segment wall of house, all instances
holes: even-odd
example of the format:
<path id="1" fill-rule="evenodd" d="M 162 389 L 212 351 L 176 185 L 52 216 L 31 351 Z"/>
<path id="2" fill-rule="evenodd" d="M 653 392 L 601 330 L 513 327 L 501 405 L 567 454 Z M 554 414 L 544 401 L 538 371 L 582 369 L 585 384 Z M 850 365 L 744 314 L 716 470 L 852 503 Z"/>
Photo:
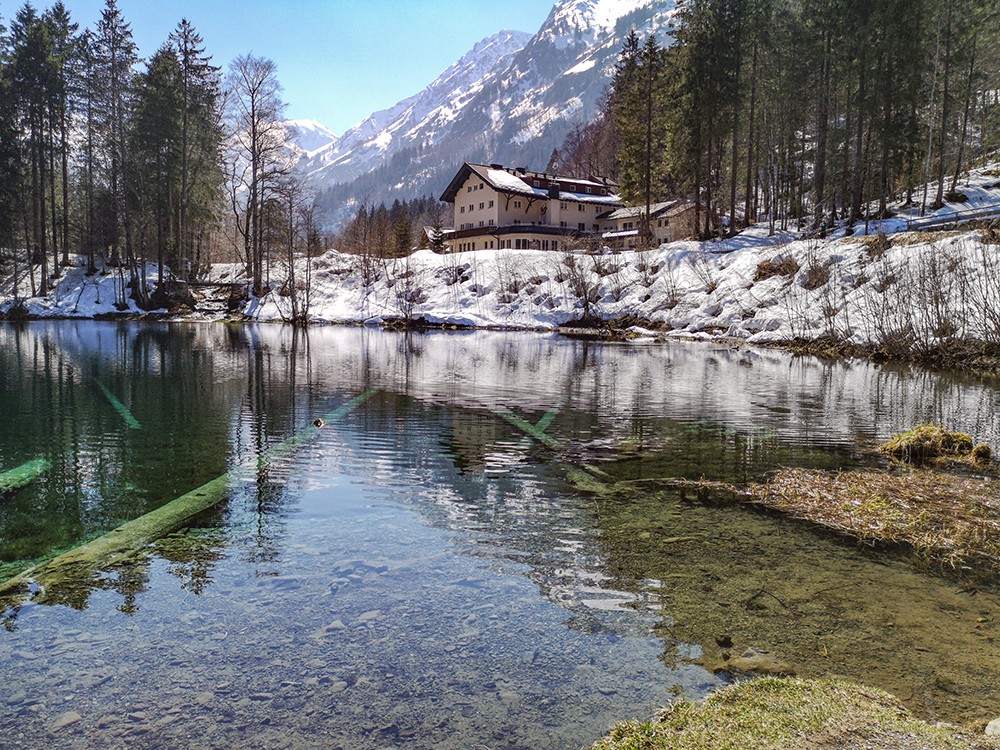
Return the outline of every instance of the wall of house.
<path id="1" fill-rule="evenodd" d="M 573 246 L 572 239 L 556 236 L 548 236 L 540 237 L 531 233 L 527 227 L 525 232 L 506 233 L 500 237 L 484 236 L 456 239 L 447 243 L 449 252 L 463 252 L 487 249 L 532 249 L 558 251 Z"/>

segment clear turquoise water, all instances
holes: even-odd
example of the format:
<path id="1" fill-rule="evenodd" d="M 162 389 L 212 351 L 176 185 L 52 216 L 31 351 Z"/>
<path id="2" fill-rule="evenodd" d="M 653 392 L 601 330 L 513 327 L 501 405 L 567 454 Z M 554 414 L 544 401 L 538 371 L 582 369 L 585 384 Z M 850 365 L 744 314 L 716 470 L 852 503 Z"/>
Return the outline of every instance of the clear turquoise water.
<path id="1" fill-rule="evenodd" d="M 0 470 L 43 456 L 54 466 L 41 480 L 0 500 L 0 556 L 7 561 L 33 557 L 136 517 L 224 473 L 373 387 L 378 393 L 298 451 L 236 487 L 226 503 L 148 551 L 144 564 L 107 572 L 77 608 L 30 606 L 10 615 L 0 637 L 0 747 L 575 748 L 592 744 L 615 720 L 648 716 L 678 695 L 698 698 L 727 679 L 712 673 L 722 636 L 772 651 L 805 676 L 849 676 L 890 689 L 927 717 L 964 718 L 997 711 L 999 660 L 989 645 L 998 602 L 991 591 L 964 592 L 950 582 L 779 518 L 683 502 L 667 491 L 595 497 L 567 482 L 567 467 L 597 461 L 619 480 L 668 476 L 746 480 L 778 465 L 849 466 L 865 460 L 858 447 L 930 418 L 991 442 L 996 393 L 987 386 L 916 371 L 842 365 L 707 345 L 602 345 L 545 335 L 486 332 L 416 335 L 367 330 L 59 322 L 0 329 Z M 511 411 L 534 425 L 546 415 L 553 448 L 532 440 L 496 415 Z"/>

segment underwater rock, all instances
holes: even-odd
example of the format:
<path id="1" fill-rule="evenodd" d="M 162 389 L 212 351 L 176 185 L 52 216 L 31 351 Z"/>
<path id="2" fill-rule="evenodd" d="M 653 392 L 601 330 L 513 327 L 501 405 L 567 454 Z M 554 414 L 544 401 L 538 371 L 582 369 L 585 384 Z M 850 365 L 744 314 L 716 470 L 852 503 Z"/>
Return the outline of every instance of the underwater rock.
<path id="1" fill-rule="evenodd" d="M 734 674 L 750 674 L 780 676 L 795 676 L 795 670 L 777 658 L 773 653 L 755 648 L 751 646 L 734 646 L 723 651 L 723 664 L 715 670 L 716 674 L 723 672 Z"/>
<path id="2" fill-rule="evenodd" d="M 76 724 L 82 722 L 83 718 L 80 714 L 74 711 L 70 711 L 65 713 L 58 718 L 52 728 L 54 732 Z"/>
<path id="3" fill-rule="evenodd" d="M 985 730 L 985 736 L 1000 736 L 1000 717 L 990 722 L 987 726 Z"/>

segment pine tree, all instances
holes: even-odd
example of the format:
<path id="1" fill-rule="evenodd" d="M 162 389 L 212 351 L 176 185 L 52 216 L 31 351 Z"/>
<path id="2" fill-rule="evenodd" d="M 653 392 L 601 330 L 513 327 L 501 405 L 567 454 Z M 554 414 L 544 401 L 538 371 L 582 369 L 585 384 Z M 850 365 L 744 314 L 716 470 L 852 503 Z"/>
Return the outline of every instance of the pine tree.
<path id="1" fill-rule="evenodd" d="M 187 262 L 194 256 L 193 242 L 196 235 L 204 232 L 211 223 L 223 179 L 219 165 L 222 137 L 219 108 L 221 84 L 218 67 L 211 65 L 211 56 L 206 56 L 202 38 L 187 20 L 183 19 L 170 38 L 179 62 L 182 91 L 180 161 L 181 172 L 180 189 L 177 204 L 177 227 L 179 254 Z"/>
<path id="2" fill-rule="evenodd" d="M 136 228 L 139 248 L 144 251 L 149 244 L 156 243 L 158 264 L 158 284 L 163 285 L 164 264 L 177 271 L 179 258 L 177 238 L 174 226 L 175 213 L 174 208 L 180 188 L 181 137 L 183 100 L 180 65 L 174 48 L 164 45 L 150 58 L 145 71 L 136 78 L 134 111 L 129 130 L 128 175 L 130 212 Z"/>
<path id="3" fill-rule="evenodd" d="M 618 146 L 618 157 L 622 196 L 630 205 L 646 206 L 640 222 L 640 242 L 647 247 L 652 237 L 649 219 L 651 205 L 661 194 L 666 173 L 664 156 L 667 142 L 666 121 L 664 117 L 664 82 L 666 71 L 666 55 L 652 34 L 640 48 L 638 37 L 634 31 L 625 40 L 612 85 L 612 109 Z"/>
<path id="4" fill-rule="evenodd" d="M 90 67 L 93 105 L 92 120 L 94 128 L 96 170 L 104 197 L 100 221 L 100 233 L 103 243 L 110 249 L 112 265 L 119 265 L 123 237 L 127 253 L 131 255 L 130 226 L 124 214 L 123 170 L 126 157 L 125 133 L 132 103 L 134 68 L 138 60 L 137 49 L 132 40 L 131 28 L 123 19 L 115 0 L 107 0 L 90 49 L 92 55 Z"/>

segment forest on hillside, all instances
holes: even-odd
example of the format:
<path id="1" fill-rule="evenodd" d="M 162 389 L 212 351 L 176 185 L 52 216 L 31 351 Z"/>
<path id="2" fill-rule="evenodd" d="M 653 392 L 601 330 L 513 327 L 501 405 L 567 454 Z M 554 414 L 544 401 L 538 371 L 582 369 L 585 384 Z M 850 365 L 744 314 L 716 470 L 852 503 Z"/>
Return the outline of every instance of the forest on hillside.
<path id="1" fill-rule="evenodd" d="M 280 84 L 273 61 L 251 55 L 237 57 L 224 72 L 213 64 L 196 29 L 184 19 L 150 57 L 141 59 L 129 26 L 114 0 L 108 0 L 94 28 L 80 30 L 61 1 L 41 13 L 26 2 L 0 32 L 0 261 L 3 277 L 18 279 L 13 295 L 44 295 L 77 253 L 86 256 L 90 273 L 107 267 L 120 269 L 122 306 L 128 294 L 142 306 L 157 305 L 142 273 L 127 273 L 150 261 L 158 263 L 158 288 L 171 271 L 181 278 L 195 278 L 211 261 L 241 259 L 259 293 L 266 265 L 273 259 L 316 250 L 321 246 L 312 193 L 293 173 L 294 159 L 286 145 Z"/>
<path id="2" fill-rule="evenodd" d="M 578 125 L 548 163 L 546 171 L 616 177 L 629 204 L 642 206 L 664 198 L 683 197 L 695 202 L 699 233 L 707 237 L 761 221 L 780 228 L 886 217 L 901 200 L 929 211 L 962 198 L 958 178 L 969 165 L 996 153 L 1000 140 L 1000 12 L 994 0 L 689 0 L 680 11 L 673 45 L 629 33 L 597 119 Z M 274 62 L 254 55 L 239 56 L 224 71 L 213 63 L 196 29 L 183 19 L 153 54 L 143 60 L 115 0 L 107 0 L 100 19 L 92 29 L 80 29 L 61 1 L 41 13 L 26 2 L 0 30 L 0 277 L 17 279 L 13 296 L 45 295 L 65 267 L 82 254 L 90 270 L 118 268 L 122 306 L 127 294 L 147 308 L 157 305 L 156 290 L 172 277 L 197 279 L 212 261 L 241 261 L 255 293 L 261 294 L 271 265 L 320 251 L 334 239 L 322 237 L 314 190 L 297 176 L 282 122 L 284 105 Z M 423 228 L 447 223 L 446 208 L 431 197 L 377 206 L 356 195 L 349 199 L 359 210 L 335 242 L 344 251 L 389 257 L 403 255 L 419 241 Z M 153 289 L 146 288 L 145 274 L 132 272 L 151 260 L 161 271 Z"/>
<path id="3" fill-rule="evenodd" d="M 1000 148 L 1000 10 L 994 0 L 692 0 L 682 8 L 674 45 L 662 47 L 653 34 L 643 40 L 633 31 L 625 41 L 610 89 L 595 121 L 576 127 L 549 162 L 549 170 L 577 174 L 604 174 L 620 179 L 624 199 L 639 207 L 664 198 L 684 196 L 695 202 L 700 232 L 704 237 L 763 221 L 786 228 L 791 220 L 816 227 L 842 219 L 849 223 L 888 216 L 893 200 L 932 210 L 963 198 L 957 186 L 962 170 Z"/>

